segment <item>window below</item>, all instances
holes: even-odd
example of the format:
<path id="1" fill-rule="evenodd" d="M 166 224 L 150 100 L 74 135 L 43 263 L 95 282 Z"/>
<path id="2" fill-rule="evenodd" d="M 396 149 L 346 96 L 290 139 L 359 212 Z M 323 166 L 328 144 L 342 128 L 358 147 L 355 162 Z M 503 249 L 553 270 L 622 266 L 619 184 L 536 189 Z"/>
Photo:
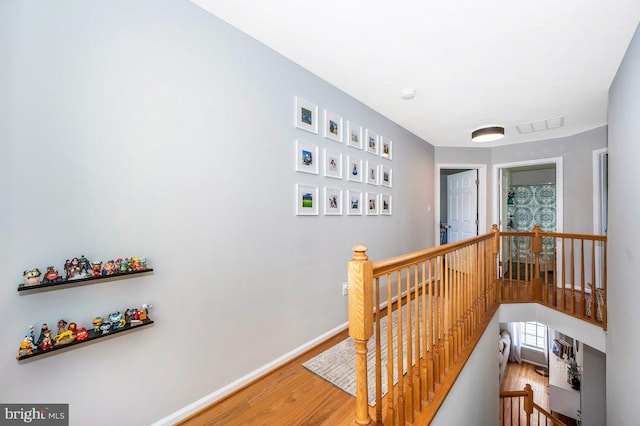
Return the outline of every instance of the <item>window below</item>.
<path id="1" fill-rule="evenodd" d="M 535 350 L 544 351 L 545 347 L 546 331 L 546 326 L 540 323 L 534 322 L 521 322 L 520 327 L 520 341 L 522 345 Z"/>

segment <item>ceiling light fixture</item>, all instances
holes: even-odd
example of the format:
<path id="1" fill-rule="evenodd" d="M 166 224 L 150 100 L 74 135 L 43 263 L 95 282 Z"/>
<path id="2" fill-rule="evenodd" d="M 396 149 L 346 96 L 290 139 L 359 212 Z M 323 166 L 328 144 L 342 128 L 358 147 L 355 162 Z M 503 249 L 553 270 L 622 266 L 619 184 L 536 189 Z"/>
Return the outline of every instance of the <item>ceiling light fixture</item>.
<path id="1" fill-rule="evenodd" d="M 471 138 L 473 142 L 489 142 L 493 141 L 498 140 L 504 137 L 504 127 L 500 126 L 491 126 L 477 129 L 472 132 L 472 138 Z"/>
<path id="2" fill-rule="evenodd" d="M 401 96 L 403 100 L 409 100 L 414 98 L 416 94 L 416 91 L 412 89 L 405 89 L 407 90 L 403 90 Z"/>

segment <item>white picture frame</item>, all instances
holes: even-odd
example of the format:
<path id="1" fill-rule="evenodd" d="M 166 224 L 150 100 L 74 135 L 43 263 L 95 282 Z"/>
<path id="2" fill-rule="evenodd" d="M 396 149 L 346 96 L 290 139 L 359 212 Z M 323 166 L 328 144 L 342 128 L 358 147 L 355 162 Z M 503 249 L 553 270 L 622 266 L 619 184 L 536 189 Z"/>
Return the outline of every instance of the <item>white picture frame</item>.
<path id="1" fill-rule="evenodd" d="M 342 143 L 343 137 L 343 118 L 337 114 L 327 110 L 324 110 L 324 137 L 339 143 Z"/>
<path id="2" fill-rule="evenodd" d="M 347 215 L 362 215 L 362 191 L 348 190 L 346 192 L 346 198 L 345 202 L 347 207 L 346 206 Z"/>
<path id="3" fill-rule="evenodd" d="M 353 148 L 363 150 L 363 135 L 362 126 L 354 122 L 347 121 L 347 145 Z"/>
<path id="4" fill-rule="evenodd" d="M 388 194 L 381 194 L 380 197 L 380 201 L 379 206 L 381 215 L 392 215 L 392 196 Z"/>
<path id="5" fill-rule="evenodd" d="M 318 174 L 319 164 L 318 146 L 310 142 L 300 140 L 296 140 L 296 160 L 295 170 L 299 172 Z"/>
<path id="6" fill-rule="evenodd" d="M 379 172 L 379 167 L 378 163 L 371 161 L 367 161 L 366 174 L 366 182 L 369 184 L 377 186 L 379 185 L 379 178 L 378 180 Z"/>
<path id="7" fill-rule="evenodd" d="M 365 136 L 366 151 L 375 155 L 378 155 L 378 149 L 379 135 L 375 132 L 369 129 L 366 129 L 366 138 Z"/>
<path id="8" fill-rule="evenodd" d="M 392 160 L 392 141 L 389 139 L 384 137 L 380 137 L 380 156 L 385 159 Z"/>
<path id="9" fill-rule="evenodd" d="M 380 166 L 380 171 L 379 175 L 380 185 L 386 187 L 391 188 L 392 186 L 392 169 L 383 164 L 381 165 Z"/>
<path id="10" fill-rule="evenodd" d="M 340 188 L 336 188 L 324 187 L 324 215 L 342 215 L 343 198 L 343 192 Z"/>
<path id="11" fill-rule="evenodd" d="M 355 182 L 363 182 L 363 174 L 364 172 L 362 167 L 364 162 L 359 158 L 351 156 L 348 156 L 347 166 L 346 171 L 347 176 L 347 180 Z"/>
<path id="12" fill-rule="evenodd" d="M 365 201 L 366 215 L 369 216 L 376 216 L 379 214 L 378 211 L 378 195 L 375 193 L 367 192 L 366 194 Z"/>
<path id="13" fill-rule="evenodd" d="M 319 208 L 318 187 L 314 186 L 300 184 L 296 184 L 296 215 L 301 216 L 318 215 Z"/>
<path id="14" fill-rule="evenodd" d="M 342 179 L 342 172 L 343 168 L 342 159 L 342 153 L 330 149 L 324 148 L 324 176 L 329 178 Z"/>
<path id="15" fill-rule="evenodd" d="M 318 105 L 296 96 L 295 99 L 295 127 L 318 135 Z"/>

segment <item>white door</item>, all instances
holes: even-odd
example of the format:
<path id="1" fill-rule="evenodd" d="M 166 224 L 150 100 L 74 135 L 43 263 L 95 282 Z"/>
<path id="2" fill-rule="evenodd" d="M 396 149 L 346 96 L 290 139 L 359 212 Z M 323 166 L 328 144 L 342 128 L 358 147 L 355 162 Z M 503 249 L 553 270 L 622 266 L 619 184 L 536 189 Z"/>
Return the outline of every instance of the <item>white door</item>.
<path id="1" fill-rule="evenodd" d="M 447 242 L 449 243 L 477 236 L 478 197 L 477 170 L 469 170 L 447 176 L 447 222 L 448 226 L 447 235 Z"/>

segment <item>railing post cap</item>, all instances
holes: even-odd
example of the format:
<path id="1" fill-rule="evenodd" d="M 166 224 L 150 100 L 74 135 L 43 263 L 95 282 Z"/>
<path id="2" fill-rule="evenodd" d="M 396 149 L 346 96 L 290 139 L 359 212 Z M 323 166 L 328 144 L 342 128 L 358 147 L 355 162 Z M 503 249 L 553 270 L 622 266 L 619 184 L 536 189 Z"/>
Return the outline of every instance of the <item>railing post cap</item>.
<path id="1" fill-rule="evenodd" d="M 356 244 L 352 249 L 354 253 L 352 260 L 368 260 L 368 256 L 366 255 L 366 251 L 369 249 L 363 244 Z"/>
<path id="2" fill-rule="evenodd" d="M 497 224 L 493 224 L 491 230 L 493 232 L 497 232 L 498 230 L 498 226 Z"/>

